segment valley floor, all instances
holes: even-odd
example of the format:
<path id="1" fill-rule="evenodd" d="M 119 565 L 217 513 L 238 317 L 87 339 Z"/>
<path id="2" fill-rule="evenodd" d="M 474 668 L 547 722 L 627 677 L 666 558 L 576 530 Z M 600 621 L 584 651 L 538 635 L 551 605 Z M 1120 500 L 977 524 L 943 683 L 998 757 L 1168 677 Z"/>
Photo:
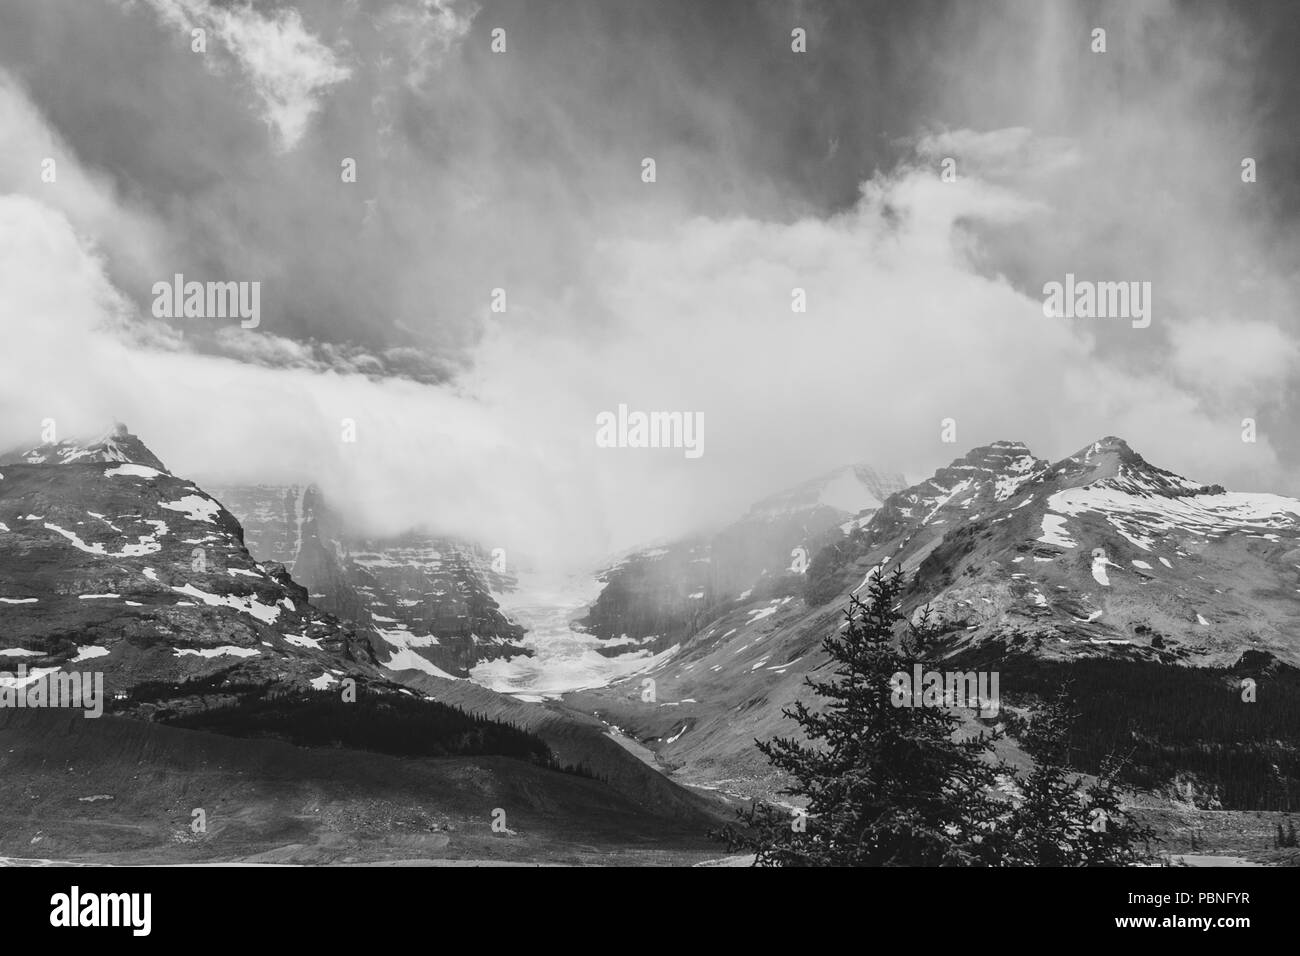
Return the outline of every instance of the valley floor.
<path id="1" fill-rule="evenodd" d="M 243 740 L 113 718 L 90 722 L 28 711 L 0 718 L 0 865 L 193 865 L 574 866 L 738 866 L 752 861 L 706 838 L 712 821 L 647 813 L 599 782 L 504 758 L 401 758 L 337 749 L 311 750 L 267 740 Z M 1280 813 L 1196 810 L 1147 796 L 1137 810 L 1159 832 L 1162 852 L 1176 866 L 1299 865 L 1300 851 L 1272 847 L 1276 825 L 1288 818 Z M 743 796 L 743 781 L 719 782 L 717 791 Z M 205 826 L 196 834 L 193 820 L 201 808 Z M 494 832 L 493 819 L 503 819 L 505 832 Z"/>
<path id="2" fill-rule="evenodd" d="M 707 839 L 708 819 L 648 812 L 597 781 L 506 758 L 404 758 L 332 748 L 304 749 L 276 741 L 238 739 L 110 717 L 88 721 L 40 712 L 0 713 L 0 857 L 12 861 L 53 860 L 83 864 L 392 864 L 396 862 L 465 865 L 487 863 L 589 865 L 688 865 L 719 857 L 720 846 Z"/>

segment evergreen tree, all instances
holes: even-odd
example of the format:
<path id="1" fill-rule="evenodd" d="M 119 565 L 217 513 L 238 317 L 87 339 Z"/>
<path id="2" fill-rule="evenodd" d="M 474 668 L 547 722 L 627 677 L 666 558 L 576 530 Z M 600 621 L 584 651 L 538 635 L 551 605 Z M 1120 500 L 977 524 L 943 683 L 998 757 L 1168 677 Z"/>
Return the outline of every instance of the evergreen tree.
<path id="1" fill-rule="evenodd" d="M 782 737 L 756 743 L 771 763 L 795 781 L 784 792 L 805 802 L 806 817 L 759 803 L 740 813 L 744 828 L 728 827 L 720 834 L 733 850 L 753 850 L 757 865 L 958 865 L 996 862 L 992 846 L 986 842 L 1000 807 L 988 796 L 996 780 L 994 765 L 987 759 L 995 737 L 984 733 L 955 740 L 960 719 L 946 708 L 897 706 L 891 681 L 896 673 L 911 674 L 914 663 L 926 664 L 926 626 L 901 628 L 903 617 L 895 610 L 904 591 L 901 569 L 891 575 L 877 574 L 870 583 L 868 601 L 851 600 L 842 634 L 832 633 L 822 644 L 836 666 L 831 680 L 805 682 L 826 704 L 815 712 L 801 701 L 782 712 L 799 723 L 807 742 Z"/>
<path id="2" fill-rule="evenodd" d="M 1023 795 L 1005 816 L 998 831 L 1003 865 L 1067 866 L 1132 864 L 1149 860 L 1152 831 L 1138 823 L 1123 807 L 1117 780 L 1120 762 L 1108 758 L 1095 782 L 1087 785 L 1071 768 L 1069 740 L 1077 715 L 1071 711 L 1068 688 L 1061 689 L 1056 699 L 1037 714 L 1020 741 L 1036 762 L 1020 788 Z"/>
<path id="3" fill-rule="evenodd" d="M 1148 863 L 1154 859 L 1151 844 L 1154 839 L 1154 831 L 1138 821 L 1123 807 L 1118 778 L 1122 762 L 1117 758 L 1109 758 L 1103 766 L 1096 780 L 1081 790 L 1081 802 L 1090 817 L 1088 831 L 1078 845 L 1079 852 L 1070 865 L 1103 866 L 1118 866 Z"/>
<path id="4" fill-rule="evenodd" d="M 842 632 L 825 637 L 822 645 L 835 667 L 830 681 L 804 680 L 823 703 L 816 711 L 800 700 L 782 712 L 799 724 L 805 739 L 783 738 L 755 742 L 770 763 L 793 781 L 782 793 L 800 800 L 806 809 L 794 813 L 757 801 L 739 813 L 740 825 L 727 826 L 718 835 L 733 851 L 750 850 L 759 866 L 874 865 L 1126 865 L 1150 860 L 1151 830 L 1139 824 L 1122 806 L 1117 761 L 1106 761 L 1098 778 L 1089 784 L 1070 766 L 1069 738 L 1074 719 L 1064 693 L 1039 713 L 1021 738 L 1036 762 L 1016 798 L 1008 801 L 995 793 L 1000 776 L 1017 785 L 1017 773 L 991 756 L 998 733 L 958 736 L 961 720 L 946 706 L 911 706 L 907 696 L 896 693 L 895 674 L 912 675 L 915 663 L 930 671 L 928 615 L 912 627 L 898 611 L 904 589 L 901 569 L 872 576 L 866 602 L 851 598 Z"/>

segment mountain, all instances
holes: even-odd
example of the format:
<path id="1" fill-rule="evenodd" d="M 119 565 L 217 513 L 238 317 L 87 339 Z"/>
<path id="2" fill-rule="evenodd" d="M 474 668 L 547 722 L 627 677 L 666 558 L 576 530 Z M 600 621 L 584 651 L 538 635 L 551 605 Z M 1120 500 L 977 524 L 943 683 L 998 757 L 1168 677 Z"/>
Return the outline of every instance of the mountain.
<path id="1" fill-rule="evenodd" d="M 904 486 L 901 475 L 882 474 L 863 464 L 841 468 L 756 502 L 743 517 L 714 534 L 698 536 L 632 554 L 600 576 L 605 585 L 581 625 L 591 633 L 610 642 L 605 654 L 623 653 L 630 647 L 657 653 L 682 642 L 732 602 L 758 596 L 786 596 L 801 591 L 801 577 L 812 555 L 850 528 L 864 524 L 891 494 Z"/>
<path id="2" fill-rule="evenodd" d="M 1047 471 L 1048 463 L 1033 457 L 1021 442 L 1000 442 L 976 449 L 935 472 L 933 476 L 890 497 L 872 516 L 873 520 L 845 530 L 848 536 L 818 553 L 809 570 L 806 595 L 811 603 L 822 603 L 839 591 L 842 584 L 836 573 L 873 542 L 890 542 L 915 554 L 937 544 L 949 526 L 977 518 L 979 514 L 1009 499 L 1022 487 Z"/>
<path id="3" fill-rule="evenodd" d="M 1223 796 L 1250 761 L 1264 761 L 1254 773 L 1300 779 L 1293 752 L 1260 754 L 1261 723 L 1288 713 L 1300 649 L 1300 501 L 1276 495 L 1232 492 L 1195 482 L 1150 464 L 1119 438 L 1106 437 L 1053 464 L 1036 458 L 1019 442 L 1000 442 L 973 450 L 924 481 L 890 495 L 860 527 L 854 522 L 813 557 L 801 592 L 752 592 L 701 617 L 672 654 L 628 681 L 565 696 L 566 703 L 604 718 L 644 745 L 682 782 L 739 793 L 770 792 L 780 784 L 751 742 L 792 730 L 780 709 L 811 694 L 802 682 L 826 666 L 821 639 L 843 623 L 846 604 L 883 568 L 902 567 L 908 590 L 901 610 L 917 621 L 927 607 L 942 656 L 1002 671 L 1007 720 L 1019 705 L 1076 678 L 1088 689 L 1085 720 L 1135 749 L 1145 748 L 1147 780 L 1165 787 L 1171 752 L 1227 755 L 1206 771 Z M 1243 709 L 1236 684 L 1243 677 L 1277 680 L 1273 710 Z M 1259 784 L 1260 800 L 1282 800 L 1275 781 Z M 654 681 L 655 701 L 643 700 L 646 679 Z"/>
<path id="4" fill-rule="evenodd" d="M 514 588 L 514 576 L 493 567 L 491 555 L 465 541 L 414 531 L 381 540 L 356 532 L 315 486 L 262 486 L 213 486 L 213 493 L 241 519 L 249 547 L 256 556 L 282 563 L 308 590 L 316 605 L 357 626 L 373 628 L 388 649 L 386 667 L 393 669 L 464 677 L 476 663 L 532 653 L 520 645 L 525 629 L 507 619 L 495 597 Z"/>
<path id="5" fill-rule="evenodd" d="M 66 440 L 55 442 L 48 442 L 25 451 L 0 456 L 0 464 L 60 464 L 98 462 L 132 463 L 162 471 L 167 469 L 136 435 L 131 434 L 123 423 L 115 423 L 113 427 L 99 438 L 89 441 Z"/>
<path id="6" fill-rule="evenodd" d="M 631 841 L 652 857 L 661 846 L 703 853 L 701 833 L 717 820 L 717 806 L 673 784 L 627 749 L 597 720 L 562 708 L 522 702 L 405 662 L 376 630 L 341 620 L 317 604 L 282 564 L 252 557 L 238 519 L 207 491 L 172 472 L 120 425 L 100 440 L 43 445 L 2 459 L 0 482 L 0 687 L 10 693 L 48 674 L 102 675 L 107 704 L 102 718 L 0 705 L 0 803 L 20 811 L 0 816 L 0 849 L 13 854 L 47 839 L 45 850 L 70 859 L 101 852 L 147 860 L 298 858 L 314 861 L 375 856 L 364 834 L 380 833 L 388 855 L 555 860 L 584 832 L 596 857 Z M 504 805 L 532 834 L 511 845 L 493 843 L 492 810 Z M 187 814 L 198 804 L 220 821 L 212 840 L 192 836 Z M 90 791 L 72 796 L 50 774 Z M 303 821 L 303 806 L 314 806 L 321 819 Z M 223 794 L 242 793 L 234 813 Z M 354 698 L 337 692 L 355 680 Z M 192 794 L 176 784 L 195 778 Z"/>
<path id="7" fill-rule="evenodd" d="M 889 502 L 857 539 L 826 561 L 837 589 L 859 582 L 873 565 L 897 563 L 914 576 L 912 603 L 928 603 L 935 621 L 967 645 L 993 639 L 1039 655 L 1073 657 L 1121 651 L 1144 659 L 1210 665 L 1231 665 L 1247 650 L 1265 652 L 1290 663 L 1300 663 L 1300 644 L 1294 637 L 1300 618 L 1300 501 L 1278 495 L 1229 492 L 1217 485 L 1202 485 L 1148 463 L 1120 439 L 1108 436 L 1049 466 L 1008 442 L 980 450 Z M 971 471 L 972 455 L 983 460 Z M 990 451 L 1008 456 L 989 460 Z"/>
<path id="8" fill-rule="evenodd" d="M 30 674 L 61 669 L 105 672 L 110 692 L 124 693 L 147 682 L 174 686 L 220 674 L 233 683 L 322 689 L 350 676 L 362 683 L 385 681 L 369 639 L 313 606 L 281 564 L 256 562 L 244 546 L 240 524 L 221 504 L 194 484 L 170 473 L 136 436 L 119 426 L 96 442 L 47 444 L 6 458 L 0 468 L 0 615 L 5 636 L 0 658 L 9 669 L 23 663 Z"/>

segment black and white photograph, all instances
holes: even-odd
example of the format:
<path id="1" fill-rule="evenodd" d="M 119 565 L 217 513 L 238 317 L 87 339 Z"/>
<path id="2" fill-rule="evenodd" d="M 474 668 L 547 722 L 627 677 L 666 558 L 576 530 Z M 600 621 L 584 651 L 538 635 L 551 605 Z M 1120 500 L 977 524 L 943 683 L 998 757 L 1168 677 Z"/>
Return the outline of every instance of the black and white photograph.
<path id="1" fill-rule="evenodd" d="M 937 888 L 940 868 L 1107 871 L 1118 881 L 1091 913 L 1115 937 L 1163 926 L 1237 940 L 1253 924 L 1247 872 L 1300 864 L 1300 4 L 1265 0 L 1 0 L 0 5 L 0 872 L 61 887 L 28 923 L 148 936 L 147 900 L 109 894 L 114 872 L 179 885 L 233 867 L 292 891 L 318 873 L 374 872 L 388 886 L 438 886 L 436 870 L 487 871 L 540 892 L 538 869 L 905 868 Z M 645 877 L 637 893 L 670 907 L 677 883 Z M 1044 873 L 1025 884 L 1048 899 L 1067 885 Z M 703 873 L 692 884 L 739 889 L 737 874 Z"/>

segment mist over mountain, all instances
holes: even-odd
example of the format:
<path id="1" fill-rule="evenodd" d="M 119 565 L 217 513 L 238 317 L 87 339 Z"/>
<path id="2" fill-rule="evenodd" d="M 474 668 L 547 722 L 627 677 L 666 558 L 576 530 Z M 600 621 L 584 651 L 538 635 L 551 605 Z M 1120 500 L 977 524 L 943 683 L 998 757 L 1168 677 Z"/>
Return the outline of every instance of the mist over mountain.
<path id="1" fill-rule="evenodd" d="M 0 43 L 0 309 L 9 346 L 0 360 L 0 446 L 35 444 L 48 418 L 63 436 L 91 433 L 110 415 L 132 423 L 164 460 L 208 485 L 316 485 L 370 535 L 391 536 L 418 525 L 577 570 L 614 554 L 739 519 L 746 503 L 852 461 L 920 476 L 945 462 L 944 421 L 954 420 L 962 447 L 1013 434 L 1056 460 L 1083 435 L 1121 434 L 1173 469 L 1228 486 L 1298 493 L 1294 431 L 1296 193 L 1283 174 L 1295 105 L 1283 90 L 1293 28 L 1283 6 L 1232 15 L 1202 4 L 988 3 L 979 11 L 833 3 L 799 11 L 813 46 L 793 54 L 788 11 L 669 3 L 658 17 L 634 3 L 575 3 L 571 15 L 550 19 L 528 4 L 386 1 L 367 12 L 342 0 L 305 8 L 109 2 L 93 14 L 72 0 L 7 6 Z M 1042 288 L 1065 277 L 1153 283 L 1153 324 L 1044 317 Z M 709 439 L 700 460 L 665 449 L 598 449 L 596 417 L 618 408 L 702 413 Z M 180 274 L 193 281 L 261 282 L 261 324 L 153 315 L 153 287 Z M 39 49 L 56 37 L 78 62 L 101 65 L 99 84 L 63 82 Z M 495 28 L 520 37 L 503 55 L 491 50 Z M 207 54 L 187 49 L 194 28 L 210 31 Z M 1095 27 L 1107 29 L 1107 53 L 1089 50 Z M 55 183 L 41 181 L 43 158 L 56 159 Z M 1256 181 L 1242 182 L 1243 156 L 1258 164 Z M 642 159 L 656 160 L 655 182 L 641 181 Z M 1242 443 L 1243 418 L 1256 422 L 1255 441 Z"/>
<path id="2" fill-rule="evenodd" d="M 501 613 L 498 599 L 514 587 L 515 579 L 506 566 L 504 551 L 494 556 L 470 543 L 415 531 L 390 539 L 365 539 L 349 529 L 345 517 L 330 507 L 316 487 L 236 486 L 212 491 L 240 515 L 251 552 L 280 562 L 307 588 L 318 605 L 339 617 L 374 629 L 395 653 L 385 664 L 391 669 L 411 669 L 462 676 L 480 662 L 530 653 L 518 643 L 525 631 Z"/>

